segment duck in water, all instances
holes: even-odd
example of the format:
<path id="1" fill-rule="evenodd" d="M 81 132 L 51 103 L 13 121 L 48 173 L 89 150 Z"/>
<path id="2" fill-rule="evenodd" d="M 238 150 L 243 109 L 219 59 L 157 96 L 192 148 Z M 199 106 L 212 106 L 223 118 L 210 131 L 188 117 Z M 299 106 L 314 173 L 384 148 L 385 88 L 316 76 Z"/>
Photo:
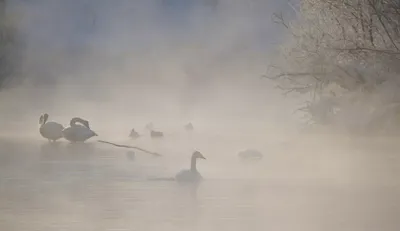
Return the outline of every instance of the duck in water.
<path id="1" fill-rule="evenodd" d="M 153 138 L 160 138 L 164 136 L 163 132 L 159 131 L 155 131 L 154 128 L 154 124 L 151 122 L 149 123 L 145 126 L 145 129 L 150 131 L 150 137 Z"/>
<path id="2" fill-rule="evenodd" d="M 130 138 L 135 139 L 139 137 L 140 136 L 138 132 L 136 131 L 135 130 L 133 127 L 129 135 Z"/>
<path id="3" fill-rule="evenodd" d="M 193 123 L 189 123 L 184 126 L 186 131 L 193 131 L 194 129 L 194 128 L 192 124 Z"/>
<path id="4" fill-rule="evenodd" d="M 157 131 L 155 131 L 151 130 L 150 133 L 151 138 L 160 138 L 164 136 L 163 132 Z"/>

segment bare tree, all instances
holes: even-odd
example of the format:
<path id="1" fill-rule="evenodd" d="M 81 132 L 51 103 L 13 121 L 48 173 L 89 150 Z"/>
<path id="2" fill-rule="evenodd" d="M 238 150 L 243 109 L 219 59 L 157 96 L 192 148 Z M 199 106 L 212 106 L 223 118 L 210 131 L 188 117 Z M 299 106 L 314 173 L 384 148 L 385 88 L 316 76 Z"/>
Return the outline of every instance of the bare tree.
<path id="1" fill-rule="evenodd" d="M 400 103 L 400 94 L 399 90 L 400 82 L 400 30 L 400 0 L 388 0 L 384 1 L 376 0 L 302 0 L 298 21 L 290 23 L 285 21 L 284 17 L 280 14 L 274 14 L 274 21 L 282 25 L 290 31 L 291 39 L 282 47 L 281 55 L 269 68 L 266 77 L 275 81 L 278 87 L 286 93 L 310 94 L 310 102 L 305 109 L 313 121 L 328 123 L 323 117 L 329 117 L 329 123 L 335 124 L 339 117 L 356 105 L 362 105 L 366 108 L 372 106 L 367 111 L 381 110 L 381 106 L 388 104 Z M 389 92 L 386 86 L 389 86 L 397 86 Z M 316 111 L 315 107 L 321 109 Z"/>

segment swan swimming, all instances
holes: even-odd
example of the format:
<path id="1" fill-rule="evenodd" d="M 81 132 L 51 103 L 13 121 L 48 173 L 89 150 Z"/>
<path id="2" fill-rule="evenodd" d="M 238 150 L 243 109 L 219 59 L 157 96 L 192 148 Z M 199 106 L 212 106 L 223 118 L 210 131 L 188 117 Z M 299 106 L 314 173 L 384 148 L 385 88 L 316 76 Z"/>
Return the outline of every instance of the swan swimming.
<path id="1" fill-rule="evenodd" d="M 49 123 L 48 120 L 49 115 L 46 113 L 44 113 L 44 114 L 40 116 L 39 122 L 40 126 L 39 131 L 42 136 L 43 137 L 47 139 L 51 142 L 54 142 L 63 137 L 62 132 L 62 130 L 65 128 L 59 123 L 50 121 Z"/>
<path id="2" fill-rule="evenodd" d="M 180 183 L 197 183 L 201 181 L 203 179 L 201 175 L 197 170 L 196 163 L 198 158 L 199 159 L 206 159 L 199 151 L 195 151 L 192 155 L 191 160 L 191 168 L 182 170 L 181 171 L 177 173 L 175 177 L 161 178 L 155 177 L 157 178 L 149 178 L 149 180 L 154 181 L 176 181 Z"/>
<path id="3" fill-rule="evenodd" d="M 74 117 L 76 118 L 72 118 L 70 122 L 70 126 L 62 130 L 63 137 L 67 140 L 71 142 L 84 142 L 90 138 L 96 136 L 98 136 L 95 132 L 90 129 L 89 122 L 86 120 L 82 119 L 78 117 Z M 81 124 L 76 124 L 76 123 L 80 123 Z"/>
<path id="4" fill-rule="evenodd" d="M 201 175 L 198 171 L 196 165 L 197 159 L 206 159 L 199 151 L 195 151 L 192 155 L 191 160 L 191 168 L 189 169 L 182 170 L 175 176 L 175 180 L 179 182 L 198 182 L 202 180 L 203 179 Z"/>

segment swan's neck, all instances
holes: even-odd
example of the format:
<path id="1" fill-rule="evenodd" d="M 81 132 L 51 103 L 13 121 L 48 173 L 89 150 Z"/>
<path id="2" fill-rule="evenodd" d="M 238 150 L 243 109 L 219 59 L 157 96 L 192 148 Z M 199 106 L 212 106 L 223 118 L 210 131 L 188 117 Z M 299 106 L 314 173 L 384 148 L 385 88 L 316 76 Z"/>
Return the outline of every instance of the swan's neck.
<path id="1" fill-rule="evenodd" d="M 191 171 L 197 171 L 196 164 L 197 158 L 193 157 L 191 159 L 191 169 L 190 167 Z"/>
<path id="2" fill-rule="evenodd" d="M 48 118 L 47 118 L 43 116 L 42 118 L 41 116 L 39 123 L 40 125 L 44 125 L 47 121 Z"/>
<path id="3" fill-rule="evenodd" d="M 70 125 L 71 127 L 75 125 L 76 125 L 76 123 L 80 120 L 77 118 L 73 118 L 72 120 L 71 118 Z"/>
<path id="4" fill-rule="evenodd" d="M 83 126 L 85 121 L 83 119 L 76 117 L 74 118 L 72 118 L 70 122 L 70 126 L 72 127 L 73 126 L 77 124 L 75 123 L 81 123 Z"/>

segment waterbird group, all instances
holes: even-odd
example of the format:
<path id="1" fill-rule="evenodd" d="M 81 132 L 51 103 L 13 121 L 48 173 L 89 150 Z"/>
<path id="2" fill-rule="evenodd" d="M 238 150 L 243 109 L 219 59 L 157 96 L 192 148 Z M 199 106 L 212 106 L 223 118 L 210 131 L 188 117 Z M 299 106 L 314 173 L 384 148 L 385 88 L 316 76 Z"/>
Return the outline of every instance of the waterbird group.
<path id="1" fill-rule="evenodd" d="M 151 122 L 145 125 L 145 130 L 148 131 L 149 131 L 150 137 L 153 139 L 159 139 L 164 137 L 165 136 L 164 132 L 154 130 L 154 126 L 153 122 Z M 129 136 L 132 139 L 136 139 L 142 136 L 133 128 L 132 128 L 130 133 Z M 194 129 L 193 125 L 190 121 L 188 124 L 184 125 L 184 129 L 189 132 L 192 132 Z"/>
<path id="2" fill-rule="evenodd" d="M 40 116 L 39 123 L 40 126 L 39 131 L 42 136 L 47 139 L 51 142 L 54 142 L 62 138 L 66 139 L 72 143 L 80 142 L 84 142 L 89 139 L 95 136 L 99 136 L 90 128 L 88 121 L 78 117 L 75 117 L 71 119 L 69 127 L 64 128 L 64 126 L 59 123 L 52 121 L 48 122 L 49 114 L 45 113 Z"/>
<path id="3" fill-rule="evenodd" d="M 84 142 L 93 137 L 99 135 L 90 128 L 89 121 L 78 117 L 72 118 L 68 127 L 64 128 L 62 124 L 48 120 L 49 116 L 46 112 L 40 116 L 39 123 L 40 126 L 39 131 L 41 136 L 49 140 L 49 142 L 55 142 L 60 139 L 63 138 L 72 143 Z M 152 180 L 171 180 L 179 182 L 199 182 L 203 179 L 197 168 L 197 159 L 207 159 L 198 151 L 193 151 L 191 158 L 190 168 L 182 170 L 176 174 L 175 178 L 157 178 Z M 258 150 L 248 149 L 238 153 L 238 156 L 242 159 L 261 159 L 263 156 Z M 164 133 L 160 131 L 153 131 L 154 127 L 153 123 L 148 123 L 145 128 L 150 131 L 150 138 L 160 138 L 164 136 Z M 161 156 L 157 153 L 151 152 L 137 147 L 125 145 L 120 145 L 105 141 L 99 140 L 98 142 L 109 144 L 119 147 L 128 148 L 133 148 L 157 156 Z M 135 138 L 140 137 L 139 133 L 132 129 L 128 137 Z M 130 151 L 126 154 L 130 160 L 135 160 L 135 152 Z M 184 127 L 186 131 L 193 131 L 193 127 L 192 123 L 188 123 Z"/>

